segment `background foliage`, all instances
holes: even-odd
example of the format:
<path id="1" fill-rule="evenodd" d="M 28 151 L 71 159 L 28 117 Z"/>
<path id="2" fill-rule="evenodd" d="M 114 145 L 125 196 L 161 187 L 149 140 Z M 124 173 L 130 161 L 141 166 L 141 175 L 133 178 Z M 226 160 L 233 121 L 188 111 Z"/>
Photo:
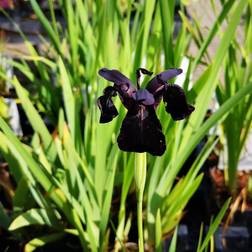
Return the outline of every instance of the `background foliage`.
<path id="1" fill-rule="evenodd" d="M 42 11 L 36 0 L 30 0 L 31 7 L 46 31 L 46 38 L 40 37 L 49 46 L 42 56 L 20 30 L 30 53 L 28 63 L 32 62 L 36 71 L 25 61 L 25 57 L 20 61 L 9 60 L 9 64 L 23 73 L 31 84 L 25 88 L 14 75 L 11 82 L 33 131 L 29 139 L 25 141 L 17 137 L 2 117 L 0 119 L 0 152 L 6 161 L 17 186 L 12 200 L 13 212 L 8 217 L 0 204 L 0 213 L 3 218 L 2 227 L 14 232 L 17 239 L 22 239 L 24 227 L 31 227 L 35 224 L 49 227 L 50 232 L 40 230 L 39 234 L 25 244 L 26 251 L 32 251 L 37 247 L 62 238 L 67 235 L 78 236 L 83 250 L 102 251 L 113 246 L 117 252 L 124 245 L 134 228 L 134 209 L 126 208 L 136 188 L 133 182 L 134 167 L 132 154 L 122 152 L 117 148 L 116 139 L 125 110 L 116 102 L 120 111 L 119 118 L 106 125 L 99 124 L 99 112 L 96 105 L 96 100 L 107 83 L 97 75 L 98 68 L 105 67 L 118 69 L 135 81 L 135 69 L 141 66 L 157 73 L 171 67 L 180 67 L 183 59 L 187 56 L 190 43 L 194 40 L 198 41 L 199 52 L 195 57 L 188 57 L 189 65 L 184 71 L 186 75 L 183 85 L 190 101 L 196 109 L 187 121 L 175 122 L 167 115 L 163 106 L 158 109 L 158 116 L 162 123 L 167 142 L 167 152 L 161 157 L 148 156 L 147 163 L 148 168 L 144 199 L 145 211 L 144 225 L 146 243 L 157 251 L 162 251 L 162 237 L 173 231 L 182 217 L 185 206 L 200 185 L 203 175 L 199 170 L 218 140 L 211 136 L 208 141 L 185 176 L 176 183 L 176 177 L 184 163 L 203 137 L 207 135 L 211 128 L 221 122 L 225 123 L 236 115 L 237 104 L 246 113 L 251 99 L 247 95 L 252 93 L 251 68 L 251 46 L 246 42 L 246 52 L 241 61 L 234 60 L 236 50 L 244 51 L 236 41 L 236 30 L 244 13 L 248 13 L 246 29 L 247 35 L 251 36 L 251 1 L 243 0 L 236 1 L 232 0 L 222 1 L 222 9 L 207 36 L 197 40 L 197 22 L 189 20 L 185 12 L 185 6 L 181 3 L 180 14 L 182 21 L 177 35 L 174 39 L 174 23 L 175 1 L 109 1 L 59 0 L 60 10 L 66 21 L 64 28 L 57 20 L 53 5 L 53 0 L 47 0 L 50 8 L 49 16 Z M 214 37 L 219 37 L 220 41 L 215 53 L 194 83 L 189 83 L 197 68 L 205 59 L 209 45 Z M 220 106 L 209 119 L 203 120 L 216 89 Z M 228 206 L 227 202 L 206 238 L 197 249 L 203 251 Z M 225 71 L 225 86 L 220 85 L 221 71 Z M 44 121 L 45 115 L 49 120 L 51 125 L 50 130 Z M 0 75 L 4 81 L 8 78 L 3 70 Z M 221 27 L 224 21 L 227 23 L 224 31 Z M 234 86 L 229 93 L 223 90 Z"/>

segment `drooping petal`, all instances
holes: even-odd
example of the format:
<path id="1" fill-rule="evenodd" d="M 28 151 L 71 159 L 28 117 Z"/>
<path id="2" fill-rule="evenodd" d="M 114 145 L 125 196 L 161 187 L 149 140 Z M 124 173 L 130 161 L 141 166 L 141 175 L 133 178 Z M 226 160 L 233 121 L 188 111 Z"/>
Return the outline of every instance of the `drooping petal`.
<path id="1" fill-rule="evenodd" d="M 124 151 L 133 152 L 147 152 L 151 154 L 156 156 L 160 156 L 164 153 L 166 148 L 165 137 L 162 132 L 162 128 L 160 122 L 157 117 L 153 106 L 146 106 L 140 105 L 137 109 L 132 111 L 128 111 L 120 129 L 120 133 L 117 140 L 119 148 Z"/>
<path id="2" fill-rule="evenodd" d="M 166 82 L 170 79 L 171 79 L 182 73 L 182 69 L 174 68 L 172 68 L 160 73 L 157 75 L 152 79 L 151 79 L 147 85 L 146 89 L 151 93 L 152 93 L 155 99 L 155 108 L 158 106 L 162 98 L 163 92 L 165 91 L 165 87 L 167 84 Z"/>
<path id="3" fill-rule="evenodd" d="M 137 90 L 135 93 L 134 92 L 132 96 L 134 100 L 138 102 L 138 104 L 149 105 L 153 105 L 155 101 L 153 96 L 148 90 L 144 89 L 139 89 L 141 90 Z"/>
<path id="4" fill-rule="evenodd" d="M 185 94 L 183 89 L 179 86 L 175 84 L 171 85 L 167 85 L 166 91 L 165 91 L 163 95 L 163 99 L 166 104 L 166 111 L 172 115 L 173 120 L 181 120 L 188 116 L 193 112 L 195 108 L 191 105 L 187 103 Z"/>
<path id="5" fill-rule="evenodd" d="M 105 96 L 106 95 L 112 97 L 113 95 L 113 97 L 117 95 L 116 90 L 114 87 L 109 86 L 105 88 L 103 92 Z"/>
<path id="6" fill-rule="evenodd" d="M 104 78 L 109 81 L 113 82 L 115 84 L 114 88 L 115 87 L 124 106 L 128 109 L 130 109 L 130 108 L 134 103 L 132 96 L 132 94 L 136 92 L 137 90 L 129 79 L 117 70 L 110 70 L 106 68 L 103 68 L 99 70 L 99 74 Z"/>
<path id="7" fill-rule="evenodd" d="M 100 123 L 106 123 L 112 121 L 112 119 L 118 115 L 118 112 L 114 104 L 113 105 L 112 96 L 116 96 L 116 92 L 114 88 L 109 86 L 104 89 L 104 95 L 99 97 L 97 101 L 98 106 L 101 112 L 100 121 Z"/>

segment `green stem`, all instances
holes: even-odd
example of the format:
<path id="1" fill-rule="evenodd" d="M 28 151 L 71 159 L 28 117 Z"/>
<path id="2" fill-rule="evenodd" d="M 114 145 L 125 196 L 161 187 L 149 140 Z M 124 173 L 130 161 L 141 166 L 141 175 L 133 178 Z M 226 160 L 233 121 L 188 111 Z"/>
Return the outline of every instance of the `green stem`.
<path id="1" fill-rule="evenodd" d="M 143 226 L 142 219 L 143 221 L 142 214 L 142 198 L 144 198 L 140 196 L 143 196 L 139 193 L 138 192 L 137 209 L 137 218 L 138 234 L 138 242 L 139 252 L 144 252 L 144 245 L 143 230 Z"/>
<path id="2" fill-rule="evenodd" d="M 135 178 L 137 193 L 137 216 L 138 236 L 138 240 L 139 252 L 144 252 L 144 246 L 143 227 L 142 207 L 143 200 L 143 196 L 146 178 L 146 153 L 135 153 Z"/>

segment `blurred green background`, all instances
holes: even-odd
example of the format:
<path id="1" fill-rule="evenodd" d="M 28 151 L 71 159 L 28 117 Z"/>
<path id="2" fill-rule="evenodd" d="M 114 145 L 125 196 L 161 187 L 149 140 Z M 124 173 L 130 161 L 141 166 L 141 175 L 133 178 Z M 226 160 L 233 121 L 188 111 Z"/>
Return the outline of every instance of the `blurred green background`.
<path id="1" fill-rule="evenodd" d="M 189 102 L 195 106 L 195 110 L 188 120 L 173 122 L 161 104 L 157 112 L 162 125 L 168 148 L 162 157 L 147 156 L 147 174 L 143 200 L 143 214 L 144 236 L 146 251 L 163 251 L 163 240 L 171 236 L 185 214 L 185 207 L 199 187 L 205 175 L 202 168 L 219 141 L 224 142 L 227 155 L 224 175 L 227 187 L 234 201 L 237 195 L 237 171 L 240 157 L 250 132 L 252 116 L 252 24 L 251 20 L 252 0 L 239 0 L 201 1 L 148 0 L 144 1 L 122 0 L 76 0 L 40 1 L 32 0 L 27 1 L 1 1 L 0 62 L 0 182 L 0 189 L 4 194 L 0 203 L 0 234 L 3 238 L 3 246 L 9 246 L 9 241 L 14 241 L 16 251 L 33 251 L 48 244 L 57 242 L 58 246 L 68 247 L 69 251 L 126 251 L 137 248 L 136 206 L 134 174 L 134 154 L 119 151 L 116 140 L 125 112 L 117 97 L 115 101 L 120 116 L 109 124 L 99 125 L 99 112 L 96 101 L 108 83 L 96 74 L 101 67 L 118 69 L 136 83 L 135 70 L 142 66 L 157 74 L 169 68 L 183 68 L 183 76 L 172 81 L 184 87 Z M 213 251 L 212 236 L 220 223 L 229 204 L 227 200 L 211 223 L 208 233 L 204 235 L 201 227 L 197 251 Z M 10 100 L 16 104 L 23 134 L 17 134 L 13 128 L 8 104 Z M 185 163 L 204 139 L 204 145 L 186 168 Z M 212 15 L 207 22 L 197 14 L 200 8 Z M 176 235 L 174 235 L 168 251 L 176 251 Z M 213 110 L 211 116 L 206 116 L 209 107 Z M 182 166 L 185 172 L 179 176 Z M 204 5 L 209 7 L 207 11 L 203 9 Z"/>

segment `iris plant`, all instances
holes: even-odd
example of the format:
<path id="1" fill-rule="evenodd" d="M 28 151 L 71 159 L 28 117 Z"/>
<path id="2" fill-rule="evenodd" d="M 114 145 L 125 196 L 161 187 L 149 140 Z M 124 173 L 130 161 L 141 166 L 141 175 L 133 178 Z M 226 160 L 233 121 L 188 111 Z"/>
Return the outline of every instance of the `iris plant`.
<path id="1" fill-rule="evenodd" d="M 155 112 L 163 97 L 166 111 L 171 115 L 173 120 L 181 120 L 188 116 L 194 111 L 194 107 L 187 103 L 184 90 L 179 86 L 175 84 L 168 84 L 167 81 L 182 73 L 181 69 L 172 68 L 160 73 L 149 81 L 145 89 L 141 89 L 139 83 L 141 75 L 142 74 L 152 75 L 152 72 L 140 67 L 136 72 L 137 82 L 137 87 L 135 87 L 129 79 L 117 70 L 110 70 L 105 68 L 99 69 L 99 74 L 105 79 L 114 83 L 114 85 L 106 87 L 102 96 L 98 97 L 98 106 L 101 112 L 100 123 L 106 123 L 111 121 L 118 115 L 118 111 L 113 103 L 112 98 L 118 94 L 123 105 L 128 110 L 126 116 L 123 120 L 119 135 L 117 139 L 118 145 L 121 150 L 131 152 L 147 152 L 156 156 L 160 156 L 166 151 L 166 146 L 165 137 L 163 133 L 161 124 Z"/>

